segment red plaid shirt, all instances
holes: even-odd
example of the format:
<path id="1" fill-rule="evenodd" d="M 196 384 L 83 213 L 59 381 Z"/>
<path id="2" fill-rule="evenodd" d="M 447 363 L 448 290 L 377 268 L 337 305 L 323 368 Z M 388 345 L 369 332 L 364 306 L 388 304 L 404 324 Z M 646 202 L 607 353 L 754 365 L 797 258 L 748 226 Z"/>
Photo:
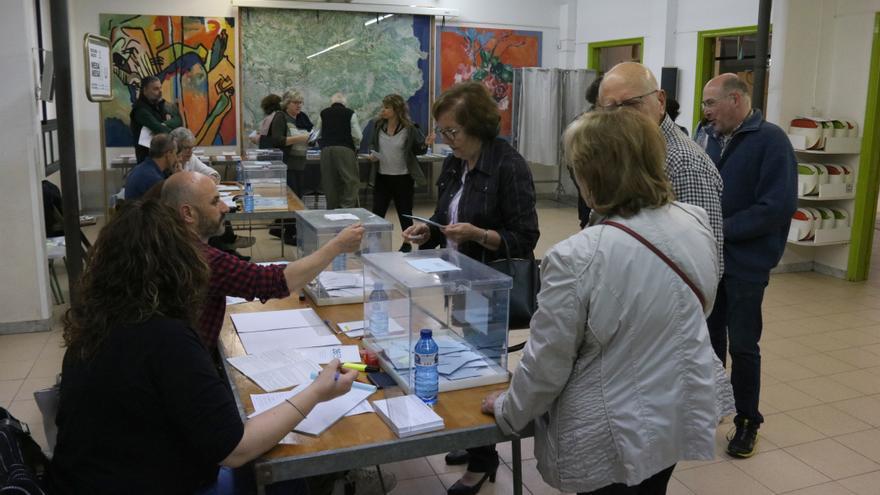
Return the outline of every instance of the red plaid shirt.
<path id="1" fill-rule="evenodd" d="M 288 297 L 290 294 L 284 274 L 284 266 L 275 265 L 263 266 L 245 261 L 203 243 L 203 253 L 210 268 L 211 272 L 209 289 L 199 323 L 199 334 L 205 344 L 210 348 L 215 347 L 222 325 L 226 309 L 226 296 L 235 296 L 251 301 L 256 298 L 265 303 L 267 299 Z"/>

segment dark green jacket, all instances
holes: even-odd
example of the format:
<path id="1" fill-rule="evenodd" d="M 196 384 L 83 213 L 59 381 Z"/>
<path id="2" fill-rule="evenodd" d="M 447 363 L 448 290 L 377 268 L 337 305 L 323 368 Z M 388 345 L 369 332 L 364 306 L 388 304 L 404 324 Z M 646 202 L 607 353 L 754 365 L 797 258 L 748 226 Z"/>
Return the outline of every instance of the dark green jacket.
<path id="1" fill-rule="evenodd" d="M 404 145 L 406 151 L 405 156 L 408 171 L 415 183 L 417 187 L 424 186 L 427 182 L 416 157 L 418 155 L 426 153 L 427 149 L 424 136 L 418 128 L 412 125 L 408 125 L 400 132 L 408 132 Z M 373 121 L 373 127 L 370 146 L 372 150 L 379 151 L 380 147 L 379 133 L 387 129 L 387 121 L 378 119 Z M 379 167 L 379 161 L 373 161 L 371 167 L 369 184 L 374 186 Z"/>
<path id="2" fill-rule="evenodd" d="M 176 108 L 171 105 L 167 105 L 165 101 L 161 100 L 155 105 L 150 104 L 146 99 L 140 98 L 133 104 L 130 116 L 130 127 L 135 144 L 137 144 L 142 127 L 146 126 L 155 135 L 161 133 L 169 133 L 174 129 L 182 125 L 182 120 L 180 115 Z M 166 113 L 171 115 L 171 119 L 165 120 Z"/>

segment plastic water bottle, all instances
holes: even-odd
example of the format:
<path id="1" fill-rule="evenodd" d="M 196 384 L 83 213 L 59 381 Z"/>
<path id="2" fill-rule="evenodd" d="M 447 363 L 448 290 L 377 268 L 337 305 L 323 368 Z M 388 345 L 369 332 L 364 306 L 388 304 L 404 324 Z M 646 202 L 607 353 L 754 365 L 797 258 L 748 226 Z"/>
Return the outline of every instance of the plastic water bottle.
<path id="1" fill-rule="evenodd" d="M 248 182 L 245 187 L 245 193 L 243 202 L 244 204 L 244 213 L 254 213 L 254 198 L 252 184 Z"/>
<path id="2" fill-rule="evenodd" d="M 346 271 L 346 266 L 347 260 L 346 253 L 341 253 L 334 258 L 332 262 L 332 271 Z"/>
<path id="3" fill-rule="evenodd" d="M 421 329 L 420 338 L 415 347 L 414 352 L 414 362 L 415 366 L 414 381 L 415 394 L 424 402 L 430 406 L 436 404 L 439 387 L 438 362 L 438 347 L 432 337 L 432 329 Z"/>
<path id="4" fill-rule="evenodd" d="M 382 282 L 377 281 L 373 290 L 369 297 L 368 302 L 370 306 L 370 313 L 369 324 L 370 332 L 374 335 L 384 335 L 388 333 L 389 320 L 388 307 L 388 294 L 384 291 Z"/>

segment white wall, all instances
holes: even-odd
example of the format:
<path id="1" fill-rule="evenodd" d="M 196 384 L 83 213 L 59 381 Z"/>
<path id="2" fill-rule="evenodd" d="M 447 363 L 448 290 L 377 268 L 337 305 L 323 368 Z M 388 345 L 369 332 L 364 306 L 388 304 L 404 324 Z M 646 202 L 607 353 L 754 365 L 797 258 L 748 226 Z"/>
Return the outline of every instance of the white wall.
<path id="1" fill-rule="evenodd" d="M 0 241 L 0 331 L 47 329 L 51 313 L 48 298 L 48 279 L 45 252 L 40 181 L 43 176 L 38 159 L 39 139 L 40 133 L 37 116 L 38 109 L 34 94 L 37 82 L 36 29 L 32 0 L 7 0 L 3 2 L 4 12 L 0 20 L 0 57 L 8 66 L 17 69 L 8 71 L 4 78 L 4 90 L 0 95 L 0 115 L 16 117 L 7 123 L 0 135 L 0 169 L 3 179 L 0 183 L 0 194 L 8 210 L 3 221 L 3 234 Z"/>

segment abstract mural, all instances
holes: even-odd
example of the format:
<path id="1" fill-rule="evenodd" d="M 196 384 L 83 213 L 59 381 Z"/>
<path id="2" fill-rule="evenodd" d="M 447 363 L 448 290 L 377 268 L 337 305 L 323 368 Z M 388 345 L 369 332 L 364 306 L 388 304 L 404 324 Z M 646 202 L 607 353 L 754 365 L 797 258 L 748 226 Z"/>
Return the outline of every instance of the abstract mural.
<path id="1" fill-rule="evenodd" d="M 134 141 L 129 129 L 130 110 L 139 93 L 140 82 L 145 76 L 156 75 L 162 80 L 163 97 L 169 105 L 180 113 L 185 126 L 195 134 L 198 146 L 236 145 L 235 74 L 235 18 L 221 18 L 116 14 L 100 14 L 101 35 L 111 39 L 113 100 L 102 104 L 102 117 L 104 121 L 105 143 L 107 147 L 133 147 Z"/>
<path id="2" fill-rule="evenodd" d="M 511 115 L 513 68 L 540 66 L 542 33 L 537 31 L 527 31 L 466 27 L 455 27 L 445 26 L 437 28 L 439 49 L 437 90 L 438 94 L 457 83 L 469 80 L 481 81 L 489 90 L 496 102 L 501 113 L 501 137 L 509 137 L 511 133 Z"/>

